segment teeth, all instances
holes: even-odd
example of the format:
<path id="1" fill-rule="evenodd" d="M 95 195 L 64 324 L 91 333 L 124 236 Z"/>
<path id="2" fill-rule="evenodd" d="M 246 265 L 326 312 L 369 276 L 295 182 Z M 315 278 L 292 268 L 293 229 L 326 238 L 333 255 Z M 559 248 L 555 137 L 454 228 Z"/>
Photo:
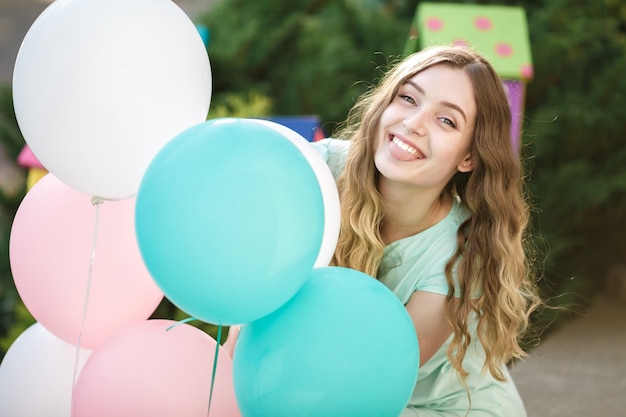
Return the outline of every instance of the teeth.
<path id="1" fill-rule="evenodd" d="M 421 158 L 421 156 L 417 149 L 416 149 L 402 141 L 396 137 L 393 137 L 392 142 L 401 149 L 409 153 L 410 153 L 418 158 Z"/>

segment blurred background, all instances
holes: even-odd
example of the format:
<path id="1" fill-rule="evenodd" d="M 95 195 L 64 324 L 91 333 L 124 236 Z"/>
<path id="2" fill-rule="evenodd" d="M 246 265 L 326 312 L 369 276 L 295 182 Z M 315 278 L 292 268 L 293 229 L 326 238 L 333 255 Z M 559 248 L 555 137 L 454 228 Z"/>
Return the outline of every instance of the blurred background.
<path id="1" fill-rule="evenodd" d="M 544 310 L 532 318 L 546 337 L 592 306 L 599 299 L 626 306 L 626 169 L 626 116 L 626 3 L 622 0 L 585 0 L 449 1 L 444 3 L 509 5 L 522 7 L 526 11 L 535 77 L 527 84 L 521 153 L 534 206 L 533 221 L 537 249 L 536 266 L 541 274 L 540 289 L 552 305 L 565 308 Z M 419 1 L 393 0 L 266 0 L 259 2 L 240 0 L 175 0 L 196 24 L 208 29 L 207 46 L 212 68 L 213 93 L 209 117 L 260 117 L 274 115 L 318 115 L 325 135 L 331 135 L 354 101 L 382 74 L 382 69 L 402 55 Z M 11 89 L 12 72 L 19 46 L 30 25 L 51 1 L 41 0 L 0 0 L 0 359 L 17 336 L 34 321 L 21 302 L 13 284 L 8 257 L 8 242 L 12 219 L 26 191 L 27 168 L 17 165 L 17 156 L 25 144 L 13 112 Z M 162 305 L 159 314 L 171 314 L 172 306 Z M 528 350 L 537 346 L 535 340 L 529 341 Z"/>

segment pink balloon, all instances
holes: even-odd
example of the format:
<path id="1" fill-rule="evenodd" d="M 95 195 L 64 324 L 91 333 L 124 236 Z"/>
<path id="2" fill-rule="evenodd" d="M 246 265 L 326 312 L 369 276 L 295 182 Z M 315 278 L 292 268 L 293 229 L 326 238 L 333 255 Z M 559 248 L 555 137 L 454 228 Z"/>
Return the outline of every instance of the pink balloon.
<path id="1" fill-rule="evenodd" d="M 121 201 L 105 201 L 100 204 L 98 213 L 89 196 L 72 189 L 50 174 L 46 174 L 27 194 L 17 210 L 10 235 L 9 250 L 11 269 L 18 292 L 29 311 L 39 323 L 56 336 L 73 345 L 77 345 L 80 336 L 80 347 L 93 349 L 116 331 L 128 325 L 147 320 L 164 296 L 145 267 L 136 242 L 134 226 L 134 198 Z M 88 298 L 86 289 L 91 281 Z"/>
<path id="2" fill-rule="evenodd" d="M 113 336 L 91 353 L 75 385 L 72 417 L 135 417 L 139 416 L 162 417 L 241 417 L 236 401 L 232 376 L 232 359 L 220 345 L 209 413 L 209 401 L 215 352 L 217 344 L 210 336 L 195 327 L 169 320 L 149 320 L 125 329 Z"/>

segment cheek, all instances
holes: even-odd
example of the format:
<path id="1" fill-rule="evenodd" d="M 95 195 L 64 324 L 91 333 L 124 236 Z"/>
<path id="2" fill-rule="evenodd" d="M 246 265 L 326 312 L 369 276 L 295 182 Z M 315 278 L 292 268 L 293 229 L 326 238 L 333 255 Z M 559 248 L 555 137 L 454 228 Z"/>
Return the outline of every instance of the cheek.
<path id="1" fill-rule="evenodd" d="M 456 169 L 457 164 L 461 162 L 466 156 L 470 152 L 465 150 L 467 146 L 459 146 L 459 143 L 455 141 L 435 141 L 437 140 L 431 142 L 431 150 L 435 155 L 435 153 L 448 162 L 446 164 L 450 166 L 450 169 Z"/>
<path id="2" fill-rule="evenodd" d="M 392 125 L 396 124 L 407 117 L 406 111 L 396 104 L 392 102 L 381 112 L 379 120 L 379 127 L 388 127 Z"/>

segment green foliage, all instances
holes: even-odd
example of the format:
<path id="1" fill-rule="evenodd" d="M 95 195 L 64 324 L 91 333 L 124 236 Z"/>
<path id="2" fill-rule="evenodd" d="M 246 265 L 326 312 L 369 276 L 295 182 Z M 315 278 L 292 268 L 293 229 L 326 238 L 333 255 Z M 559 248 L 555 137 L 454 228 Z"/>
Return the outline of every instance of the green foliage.
<path id="1" fill-rule="evenodd" d="M 626 228 L 626 212 L 620 209 L 626 201 L 626 147 L 623 143 L 626 121 L 620 114 L 626 105 L 626 17 L 626 4 L 616 0 L 585 2 L 574 0 L 545 1 L 545 7 L 535 10 L 529 17 L 529 23 L 536 77 L 528 86 L 526 122 L 524 140 L 530 145 L 527 151 L 535 160 L 531 179 L 534 185 L 539 212 L 536 218 L 537 228 L 549 242 L 550 260 L 546 272 L 546 290 L 548 295 L 561 294 L 569 290 L 587 295 L 602 288 L 606 269 L 615 263 L 623 262 L 626 246 L 622 231 Z"/>
<path id="2" fill-rule="evenodd" d="M 0 85 L 0 142 L 4 147 L 7 153 L 8 158 L 14 162 L 25 143 L 24 139 L 19 129 L 15 113 L 13 107 L 13 99 L 11 87 L 8 85 Z"/>
<path id="3" fill-rule="evenodd" d="M 270 116 L 271 114 L 272 102 L 270 98 L 254 91 L 249 91 L 247 96 L 236 94 L 224 94 L 220 103 L 211 106 L 208 116 L 209 119 L 228 117 L 248 118 Z"/>
<path id="4" fill-rule="evenodd" d="M 9 236 L 14 215 L 25 193 L 24 185 L 26 173 L 17 168 L 15 161 L 25 142 L 18 127 L 13 107 L 12 95 L 10 86 L 0 85 L 0 153 L 2 166 L 0 180 L 0 338 L 0 358 L 4 356 L 6 349 L 13 339 L 34 321 L 23 305 L 17 293 L 12 277 L 9 260 Z"/>
<path id="5" fill-rule="evenodd" d="M 208 49 L 212 67 L 214 99 L 216 104 L 222 103 L 224 93 L 246 94 L 251 88 L 272 99 L 274 115 L 292 115 L 315 114 L 327 123 L 327 131 L 331 131 L 336 123 L 342 121 L 355 98 L 366 89 L 378 65 L 386 65 L 388 58 L 401 54 L 411 18 L 399 20 L 392 15 L 396 9 L 383 2 L 368 2 L 369 7 L 358 1 L 312 0 L 251 2 L 243 0 L 225 0 L 198 19 L 211 30 L 212 38 Z"/>
<path id="6" fill-rule="evenodd" d="M 35 320 L 24 305 L 20 300 L 14 300 L 11 311 L 12 317 L 11 325 L 7 327 L 6 331 L 2 333 L 2 337 L 0 337 L 0 361 L 11 345 L 23 331 L 35 323 Z"/>

